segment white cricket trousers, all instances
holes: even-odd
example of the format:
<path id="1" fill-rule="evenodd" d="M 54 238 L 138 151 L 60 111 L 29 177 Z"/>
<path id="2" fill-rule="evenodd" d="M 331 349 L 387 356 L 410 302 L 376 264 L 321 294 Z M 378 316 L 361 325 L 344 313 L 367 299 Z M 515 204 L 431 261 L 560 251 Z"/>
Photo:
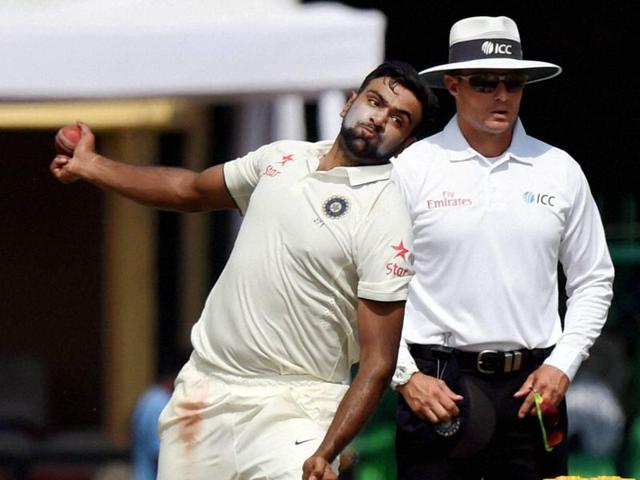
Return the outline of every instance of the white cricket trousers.
<path id="1" fill-rule="evenodd" d="M 301 480 L 303 462 L 317 449 L 327 430 L 339 403 L 347 389 L 347 385 L 323 382 L 306 376 L 239 377 L 213 372 L 213 368 L 194 353 L 178 375 L 173 395 L 159 418 L 160 446 L 158 480 Z"/>

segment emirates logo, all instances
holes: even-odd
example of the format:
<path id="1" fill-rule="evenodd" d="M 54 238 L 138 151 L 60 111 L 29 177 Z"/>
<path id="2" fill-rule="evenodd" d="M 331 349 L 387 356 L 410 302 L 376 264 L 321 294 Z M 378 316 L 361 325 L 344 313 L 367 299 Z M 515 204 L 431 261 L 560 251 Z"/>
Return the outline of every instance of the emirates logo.
<path id="1" fill-rule="evenodd" d="M 431 209 L 447 207 L 464 207 L 471 206 L 473 202 L 470 198 L 462 197 L 457 197 L 454 192 L 450 191 L 442 191 L 442 199 L 427 199 L 427 208 Z"/>

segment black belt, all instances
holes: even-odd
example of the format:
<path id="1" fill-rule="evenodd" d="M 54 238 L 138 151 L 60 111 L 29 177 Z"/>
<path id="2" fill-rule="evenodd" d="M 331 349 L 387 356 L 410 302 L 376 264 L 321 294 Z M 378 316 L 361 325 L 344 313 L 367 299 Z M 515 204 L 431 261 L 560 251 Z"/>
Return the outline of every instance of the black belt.
<path id="1" fill-rule="evenodd" d="M 483 374 L 501 374 L 515 372 L 522 370 L 532 370 L 544 362 L 554 347 L 529 349 L 507 351 L 500 351 L 487 349 L 477 352 L 467 351 L 456 349 L 451 349 L 451 353 L 457 360 L 461 370 L 477 372 Z M 442 359 L 442 346 L 411 344 L 408 348 L 414 357 L 425 359 Z M 434 354 L 434 347 L 438 347 Z"/>

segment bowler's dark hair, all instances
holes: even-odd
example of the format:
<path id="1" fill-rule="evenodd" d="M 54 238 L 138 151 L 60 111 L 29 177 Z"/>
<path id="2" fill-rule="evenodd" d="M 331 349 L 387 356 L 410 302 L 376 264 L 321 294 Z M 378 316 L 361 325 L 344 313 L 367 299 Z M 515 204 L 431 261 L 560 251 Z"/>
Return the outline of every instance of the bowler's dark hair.
<path id="1" fill-rule="evenodd" d="M 410 64 L 396 60 L 388 60 L 381 64 L 366 76 L 357 92 L 359 94 L 364 91 L 369 83 L 374 79 L 384 77 L 389 77 L 413 93 L 421 104 L 422 108 L 422 115 L 421 122 L 415 128 L 412 136 L 419 140 L 430 134 L 430 128 L 434 122 L 439 110 L 439 105 L 437 97 L 422 79 L 417 71 Z"/>

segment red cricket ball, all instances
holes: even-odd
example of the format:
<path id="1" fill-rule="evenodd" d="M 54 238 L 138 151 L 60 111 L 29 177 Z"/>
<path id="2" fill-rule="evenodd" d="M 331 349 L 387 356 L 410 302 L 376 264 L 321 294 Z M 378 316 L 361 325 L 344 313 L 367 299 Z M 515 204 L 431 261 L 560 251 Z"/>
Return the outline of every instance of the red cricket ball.
<path id="1" fill-rule="evenodd" d="M 74 125 L 69 125 L 59 129 L 55 137 L 55 147 L 58 153 L 68 156 L 73 156 L 73 152 L 79 140 L 80 140 L 81 132 L 79 127 Z"/>

